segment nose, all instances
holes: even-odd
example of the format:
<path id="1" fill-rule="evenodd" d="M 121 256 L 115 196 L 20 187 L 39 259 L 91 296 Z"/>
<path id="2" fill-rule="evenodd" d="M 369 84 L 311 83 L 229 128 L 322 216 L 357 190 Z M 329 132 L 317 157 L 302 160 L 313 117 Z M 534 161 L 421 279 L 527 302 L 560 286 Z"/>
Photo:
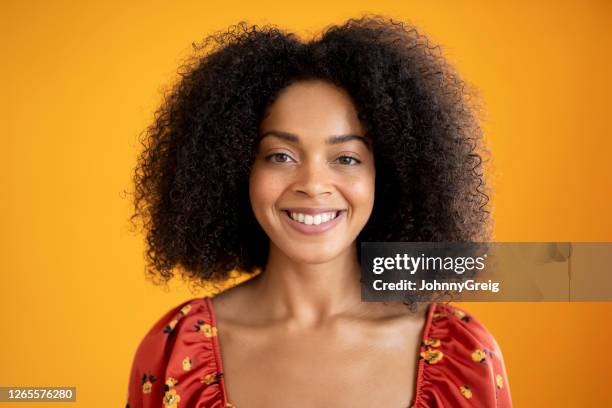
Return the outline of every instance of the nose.
<path id="1" fill-rule="evenodd" d="M 293 186 L 293 190 L 297 193 L 306 195 L 312 197 L 316 197 L 324 195 L 328 195 L 332 193 L 332 176 L 329 171 L 326 163 L 320 163 L 314 160 L 310 160 L 301 165 L 296 174 L 296 179 Z"/>

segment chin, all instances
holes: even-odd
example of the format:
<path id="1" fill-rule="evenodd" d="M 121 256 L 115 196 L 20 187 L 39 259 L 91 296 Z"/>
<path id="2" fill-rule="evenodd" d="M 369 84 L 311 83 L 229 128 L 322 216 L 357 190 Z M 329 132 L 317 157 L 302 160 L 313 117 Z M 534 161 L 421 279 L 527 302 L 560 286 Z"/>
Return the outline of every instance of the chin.
<path id="1" fill-rule="evenodd" d="M 316 249 L 317 245 L 304 245 L 300 244 L 284 252 L 287 257 L 296 262 L 307 264 L 319 264 L 331 261 L 341 255 L 343 252 L 342 248 L 335 246 L 331 247 L 320 247 Z"/>
<path id="2" fill-rule="evenodd" d="M 304 256 L 302 256 L 298 258 L 291 258 L 294 259 L 294 260 L 304 264 L 320 264 L 328 262 L 332 260 L 338 256 L 338 254 L 324 254 L 326 255 L 302 257 Z"/>

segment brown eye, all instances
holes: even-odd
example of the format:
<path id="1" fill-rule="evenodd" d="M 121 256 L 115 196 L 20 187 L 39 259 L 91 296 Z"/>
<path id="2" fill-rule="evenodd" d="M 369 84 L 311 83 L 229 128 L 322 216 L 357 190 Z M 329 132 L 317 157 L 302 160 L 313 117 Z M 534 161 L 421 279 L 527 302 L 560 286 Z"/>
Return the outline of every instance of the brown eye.
<path id="1" fill-rule="evenodd" d="M 361 161 L 351 156 L 342 156 L 337 159 L 341 162 L 339 163 L 350 166 L 356 165 L 361 163 Z M 351 160 L 355 162 L 354 164 L 351 164 Z"/>
<path id="2" fill-rule="evenodd" d="M 287 163 L 289 158 L 290 160 L 290 156 L 285 153 L 275 153 L 265 157 L 265 160 L 269 162 L 282 163 Z M 272 159 L 276 157 L 278 157 L 283 158 L 280 160 L 274 160 Z M 283 159 L 287 159 L 287 160 L 283 160 Z"/>

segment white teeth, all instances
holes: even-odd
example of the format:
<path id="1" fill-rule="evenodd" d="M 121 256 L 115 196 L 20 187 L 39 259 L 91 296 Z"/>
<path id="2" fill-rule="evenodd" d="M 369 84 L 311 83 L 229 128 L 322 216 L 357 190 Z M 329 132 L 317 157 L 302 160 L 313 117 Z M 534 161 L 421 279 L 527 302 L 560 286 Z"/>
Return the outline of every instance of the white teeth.
<path id="1" fill-rule="evenodd" d="M 327 222 L 336 218 L 336 212 L 319 213 L 315 215 L 292 212 L 291 211 L 290 216 L 295 221 L 309 225 L 318 225 Z"/>

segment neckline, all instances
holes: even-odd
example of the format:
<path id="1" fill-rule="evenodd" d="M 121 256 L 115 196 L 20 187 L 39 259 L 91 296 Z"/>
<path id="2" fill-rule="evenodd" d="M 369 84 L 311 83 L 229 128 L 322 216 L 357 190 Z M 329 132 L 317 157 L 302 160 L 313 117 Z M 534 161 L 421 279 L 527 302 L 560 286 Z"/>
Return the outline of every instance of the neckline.
<path id="1" fill-rule="evenodd" d="M 211 321 L 211 325 L 217 328 L 217 334 L 212 337 L 212 341 L 214 356 L 218 372 L 223 374 L 220 379 L 219 383 L 222 396 L 223 407 L 227 407 L 238 408 L 228 402 L 228 395 L 225 383 L 225 373 L 220 348 L 220 344 L 218 340 L 219 330 L 211 296 L 206 296 L 205 299 Z M 421 392 L 423 380 L 424 365 L 424 359 L 419 358 L 416 367 L 416 383 L 412 400 L 408 408 L 415 408 L 421 397 Z M 428 338 L 433 319 L 433 313 L 437 306 L 437 302 L 430 302 L 427 307 L 426 312 L 426 319 L 423 327 L 421 331 L 421 339 L 420 348 L 422 352 L 425 340 Z"/>

